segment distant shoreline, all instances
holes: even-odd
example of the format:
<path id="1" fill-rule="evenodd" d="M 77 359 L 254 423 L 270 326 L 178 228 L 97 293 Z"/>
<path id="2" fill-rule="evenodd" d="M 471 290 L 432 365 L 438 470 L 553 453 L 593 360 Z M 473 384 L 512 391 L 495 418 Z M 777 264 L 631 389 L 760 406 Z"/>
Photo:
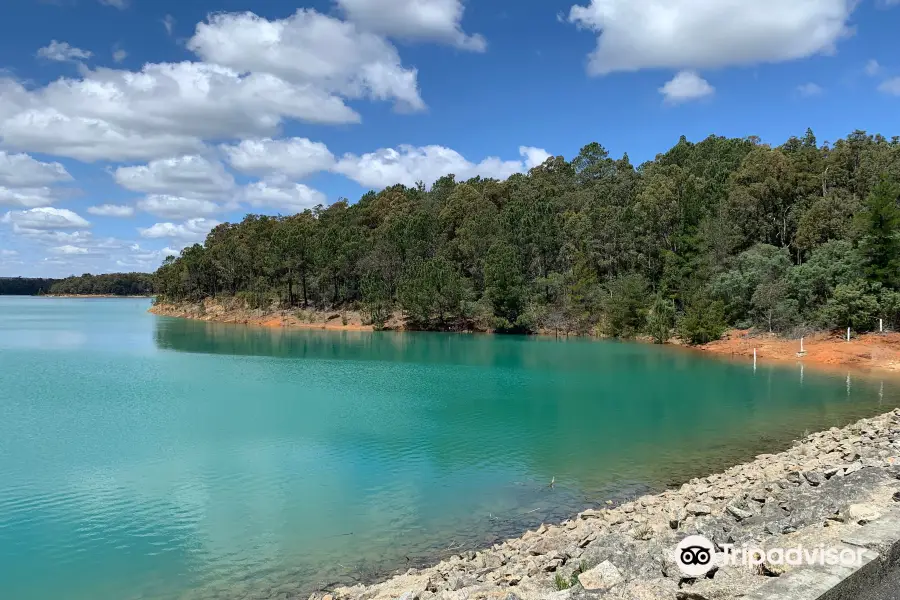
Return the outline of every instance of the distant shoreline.
<path id="1" fill-rule="evenodd" d="M 831 332 L 817 332 L 804 339 L 804 356 L 798 356 L 801 341 L 773 335 L 751 335 L 749 330 L 730 330 L 720 340 L 694 347 L 686 346 L 676 341 L 668 345 L 680 346 L 689 350 L 713 355 L 752 358 L 755 348 L 758 361 L 794 362 L 817 368 L 849 367 L 857 369 L 900 373 L 900 333 L 869 333 L 852 337 L 850 342 Z M 365 324 L 362 315 L 356 311 L 334 311 L 296 310 L 264 311 L 224 305 L 216 301 L 208 300 L 203 303 L 157 303 L 148 312 L 162 316 L 214 322 L 237 324 L 283 329 L 311 329 L 341 331 L 374 331 L 373 325 Z M 386 330 L 401 331 L 405 329 L 402 320 L 396 317 L 387 322 Z"/>
<path id="2" fill-rule="evenodd" d="M 44 294 L 36 297 L 53 298 L 129 298 L 145 298 L 149 299 L 155 297 L 151 295 L 125 295 L 103 294 Z"/>

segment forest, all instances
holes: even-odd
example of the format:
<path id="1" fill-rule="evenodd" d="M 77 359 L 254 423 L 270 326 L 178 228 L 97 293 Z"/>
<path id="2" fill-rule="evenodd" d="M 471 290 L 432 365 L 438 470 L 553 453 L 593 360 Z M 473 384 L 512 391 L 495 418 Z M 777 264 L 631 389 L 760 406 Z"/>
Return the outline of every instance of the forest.
<path id="1" fill-rule="evenodd" d="M 51 285 L 48 293 L 56 295 L 99 295 L 122 296 L 148 296 L 153 294 L 154 280 L 152 274 L 142 273 L 111 273 L 98 275 L 86 274 L 79 276 L 72 276 L 56 281 Z"/>
<path id="2" fill-rule="evenodd" d="M 49 292 L 50 288 L 58 279 L 41 278 L 6 277 L 0 277 L 0 295 L 34 295 L 45 294 Z"/>
<path id="3" fill-rule="evenodd" d="M 218 225 L 204 240 L 167 259 L 154 276 L 160 301 L 198 302 L 209 297 L 236 297 L 249 307 L 270 310 L 357 308 L 377 327 L 399 312 L 410 328 L 437 330 L 475 330 L 524 333 L 541 331 L 626 337 L 646 335 L 661 343 L 675 335 L 692 344 L 717 339 L 729 326 L 795 335 L 807 330 L 851 327 L 856 332 L 900 325 L 900 140 L 858 131 L 834 142 L 819 144 L 811 130 L 776 147 L 754 138 L 710 137 L 696 144 L 684 139 L 651 161 L 635 167 L 626 155 L 615 159 L 598 143 L 587 144 L 571 161 L 555 156 L 536 168 L 503 181 L 477 178 L 458 183 L 451 173 L 427 187 L 398 185 L 366 194 L 352 205 L 346 199 L 290 216 L 247 215 L 241 222 Z"/>

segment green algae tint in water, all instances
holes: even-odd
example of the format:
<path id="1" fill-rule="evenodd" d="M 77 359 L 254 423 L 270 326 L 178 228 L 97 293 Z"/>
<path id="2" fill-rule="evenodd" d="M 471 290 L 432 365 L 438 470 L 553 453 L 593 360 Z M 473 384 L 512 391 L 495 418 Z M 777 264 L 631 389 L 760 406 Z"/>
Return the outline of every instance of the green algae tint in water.
<path id="1" fill-rule="evenodd" d="M 440 556 L 447 548 L 486 544 L 609 498 L 645 492 L 785 447 L 801 433 L 843 424 L 898 406 L 900 388 L 895 380 L 821 373 L 793 366 L 779 368 L 708 359 L 685 351 L 638 344 L 475 335 L 368 333 L 269 330 L 158 318 L 146 313 L 149 300 L 0 298 L 0 596 L 13 599 L 264 598 L 285 592 L 302 596 L 321 584 L 375 576 L 392 568 Z"/>

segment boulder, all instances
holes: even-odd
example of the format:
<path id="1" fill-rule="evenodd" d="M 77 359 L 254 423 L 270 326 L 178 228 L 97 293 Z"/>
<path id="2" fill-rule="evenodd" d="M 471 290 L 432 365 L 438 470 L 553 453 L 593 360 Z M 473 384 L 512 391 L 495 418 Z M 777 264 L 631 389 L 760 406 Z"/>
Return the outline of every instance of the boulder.
<path id="1" fill-rule="evenodd" d="M 602 562 L 596 566 L 582 573 L 578 577 L 579 581 L 585 590 L 606 590 L 620 583 L 624 580 L 619 570 L 608 560 Z"/>

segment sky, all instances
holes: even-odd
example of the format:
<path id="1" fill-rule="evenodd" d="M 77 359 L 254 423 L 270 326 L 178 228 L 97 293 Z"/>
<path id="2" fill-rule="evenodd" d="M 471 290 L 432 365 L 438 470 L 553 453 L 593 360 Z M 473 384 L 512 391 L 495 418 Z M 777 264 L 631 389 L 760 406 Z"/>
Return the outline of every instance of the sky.
<path id="1" fill-rule="evenodd" d="M 900 102 L 900 56 L 897 51 L 900 0 L 523 0 L 327 0 L 296 3 L 276 0 L 4 0 L 0 9 L 0 276 L 60 277 L 88 272 L 153 271 L 167 255 L 202 240 L 216 223 L 239 221 L 246 213 L 289 214 L 398 183 L 428 185 L 444 174 L 501 178 L 533 168 L 552 155 L 572 159 L 586 143 L 601 142 L 615 158 L 627 153 L 635 165 L 669 149 L 683 135 L 696 142 L 711 134 L 741 137 L 755 135 L 775 145 L 812 127 L 821 144 L 859 129 L 895 136 Z"/>

